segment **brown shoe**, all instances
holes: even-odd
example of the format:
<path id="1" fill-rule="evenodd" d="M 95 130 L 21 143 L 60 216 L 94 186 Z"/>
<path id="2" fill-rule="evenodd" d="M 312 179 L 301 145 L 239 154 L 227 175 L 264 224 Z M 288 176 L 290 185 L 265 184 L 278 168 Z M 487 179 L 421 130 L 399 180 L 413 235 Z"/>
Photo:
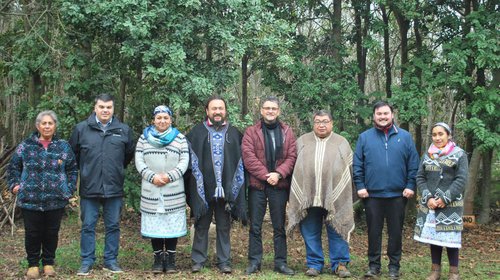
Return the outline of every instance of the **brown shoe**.
<path id="1" fill-rule="evenodd" d="M 458 271 L 458 267 L 454 266 L 450 266 L 449 274 L 449 278 L 447 279 L 452 280 L 460 280 L 459 272 Z"/>
<path id="2" fill-rule="evenodd" d="M 318 270 L 314 268 L 309 268 L 305 273 L 306 276 L 314 277 L 319 276 L 321 272 Z"/>
<path id="3" fill-rule="evenodd" d="M 47 265 L 43 266 L 43 271 L 45 276 L 48 277 L 55 277 L 56 275 L 56 273 L 53 266 L 51 265 Z"/>
<path id="4" fill-rule="evenodd" d="M 340 263 L 337 267 L 334 273 L 336 275 L 340 278 L 347 278 L 351 277 L 351 273 L 350 272 L 347 268 L 346 264 L 342 263 Z"/>
<path id="5" fill-rule="evenodd" d="M 29 267 L 27 273 L 26 272 L 27 279 L 36 279 L 40 278 L 39 268 L 37 267 Z"/>
<path id="6" fill-rule="evenodd" d="M 440 280 L 441 274 L 441 266 L 437 264 L 432 264 L 432 267 L 431 272 L 427 278 L 425 279 L 428 280 Z"/>

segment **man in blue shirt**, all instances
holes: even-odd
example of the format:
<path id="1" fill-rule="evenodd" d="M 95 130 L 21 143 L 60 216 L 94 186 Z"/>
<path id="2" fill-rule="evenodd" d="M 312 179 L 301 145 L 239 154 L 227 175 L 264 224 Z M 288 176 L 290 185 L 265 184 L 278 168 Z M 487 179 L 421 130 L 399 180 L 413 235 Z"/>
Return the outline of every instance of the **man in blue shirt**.
<path id="1" fill-rule="evenodd" d="M 407 199 L 413 197 L 415 190 L 415 178 L 419 163 L 419 157 L 412 138 L 409 132 L 400 128 L 395 125 L 393 109 L 391 105 L 380 100 L 374 105 L 373 110 L 374 127 L 360 134 L 357 143 L 353 161 L 353 176 L 358 195 L 363 201 L 365 209 L 368 232 L 368 250 L 369 268 L 364 277 L 376 277 L 380 274 L 381 264 L 381 254 L 382 232 L 385 218 L 387 223 L 388 241 L 387 253 L 389 258 L 389 278 L 394 279 L 399 279 L 399 273 L 402 248 L 402 233 Z"/>

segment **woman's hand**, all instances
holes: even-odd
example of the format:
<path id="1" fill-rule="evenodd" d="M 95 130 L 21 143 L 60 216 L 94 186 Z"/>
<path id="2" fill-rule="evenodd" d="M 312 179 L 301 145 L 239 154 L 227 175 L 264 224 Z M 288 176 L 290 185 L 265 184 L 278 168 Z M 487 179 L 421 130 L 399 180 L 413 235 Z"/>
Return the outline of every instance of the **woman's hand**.
<path id="1" fill-rule="evenodd" d="M 438 208 L 445 208 L 446 206 L 444 202 L 441 198 L 439 198 L 436 200 L 436 204 Z"/>
<path id="2" fill-rule="evenodd" d="M 432 210 L 436 209 L 438 206 L 437 200 L 434 198 L 429 198 L 427 204 L 428 208 Z"/>
<path id="3" fill-rule="evenodd" d="M 170 180 L 167 174 L 161 173 L 163 174 L 156 174 L 153 178 L 153 184 L 159 187 L 167 184 L 171 181 Z"/>
<path id="4" fill-rule="evenodd" d="M 14 195 L 15 193 L 17 196 L 18 191 L 19 193 L 20 185 L 15 185 L 12 191 Z"/>

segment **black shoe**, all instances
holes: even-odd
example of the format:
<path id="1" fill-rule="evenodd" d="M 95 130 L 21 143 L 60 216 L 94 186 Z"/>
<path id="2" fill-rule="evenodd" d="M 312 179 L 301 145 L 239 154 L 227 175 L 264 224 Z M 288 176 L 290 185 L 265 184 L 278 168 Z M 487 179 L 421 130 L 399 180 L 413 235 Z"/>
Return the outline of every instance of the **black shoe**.
<path id="1" fill-rule="evenodd" d="M 369 268 L 369 270 L 365 273 L 364 277 L 367 278 L 378 278 L 378 277 L 381 273 L 379 269 L 373 268 Z"/>
<path id="2" fill-rule="evenodd" d="M 192 273 L 196 273 L 200 272 L 203 268 L 203 264 L 199 263 L 195 263 L 192 267 Z"/>
<path id="3" fill-rule="evenodd" d="M 246 272 L 246 274 L 249 275 L 257 272 L 260 271 L 260 264 L 256 265 L 258 264 L 251 264 L 247 267 Z"/>
<path id="4" fill-rule="evenodd" d="M 224 274 L 231 274 L 232 272 L 232 268 L 228 265 L 223 265 L 219 267 L 220 272 Z"/>
<path id="5" fill-rule="evenodd" d="M 173 251 L 168 252 L 168 250 L 165 254 L 165 256 L 163 264 L 163 268 L 166 273 L 176 273 L 177 271 L 176 266 L 176 262 L 175 258 L 176 252 L 171 252 Z"/>
<path id="6" fill-rule="evenodd" d="M 389 272 L 389 278 L 392 280 L 397 280 L 401 277 L 400 276 L 399 270 L 395 269 L 390 269 Z"/>
<path id="7" fill-rule="evenodd" d="M 278 267 L 275 267 L 274 270 L 276 272 L 278 272 L 285 275 L 293 275 L 296 273 L 285 264 L 282 265 Z"/>
<path id="8" fill-rule="evenodd" d="M 164 252 L 155 252 L 154 255 L 154 262 L 152 266 L 152 269 L 153 273 L 157 274 L 158 273 L 162 273 L 163 271 Z"/>

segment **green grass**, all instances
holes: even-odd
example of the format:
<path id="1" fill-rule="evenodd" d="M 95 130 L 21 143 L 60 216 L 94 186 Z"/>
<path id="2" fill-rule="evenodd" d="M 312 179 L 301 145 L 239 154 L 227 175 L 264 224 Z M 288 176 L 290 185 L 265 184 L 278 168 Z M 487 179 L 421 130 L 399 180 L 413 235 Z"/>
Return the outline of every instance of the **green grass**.
<path id="1" fill-rule="evenodd" d="M 118 276 L 102 271 L 102 259 L 104 243 L 104 229 L 101 218 L 97 228 L 96 256 L 97 260 L 92 275 L 83 279 L 160 279 L 167 278 L 188 279 L 310 279 L 303 275 L 306 269 L 304 244 L 299 231 L 288 237 L 288 263 L 298 273 L 292 277 L 286 277 L 273 271 L 273 254 L 272 227 L 269 222 L 265 222 L 263 229 L 264 254 L 261 272 L 250 276 L 244 274 L 247 264 L 248 228 L 235 223 L 231 232 L 232 246 L 233 275 L 221 275 L 215 267 L 215 259 L 211 248 L 207 267 L 197 274 L 190 273 L 191 263 L 190 258 L 191 246 L 189 236 L 180 238 L 177 250 L 177 264 L 180 272 L 173 275 L 155 275 L 149 272 L 152 262 L 152 255 L 150 241 L 140 236 L 140 220 L 137 214 L 127 213 L 127 217 L 122 220 L 119 262 L 127 272 Z M 460 254 L 460 271 L 462 279 L 500 279 L 500 259 L 499 254 L 500 246 L 493 227 L 481 227 L 476 229 L 463 231 L 463 248 Z M 61 228 L 56 260 L 57 279 L 82 279 L 76 276 L 76 272 L 80 265 L 79 247 L 80 229 L 76 212 L 68 211 Z M 24 232 L 21 223 L 14 236 L 10 236 L 10 230 L 1 233 L 0 252 L 0 279 L 19 279 L 23 277 L 27 267 L 24 250 Z M 405 236 L 401 266 L 402 279 L 424 279 L 430 269 L 430 257 L 428 247 L 412 240 L 412 221 L 408 221 L 408 227 L 405 231 Z M 352 279 L 361 279 L 367 266 L 366 251 L 366 238 L 364 226 L 361 222 L 353 233 L 350 241 L 351 253 L 351 261 L 349 268 L 353 275 Z M 336 279 L 327 270 L 328 258 L 322 275 L 315 279 Z M 379 279 L 387 279 L 387 258 L 383 256 L 383 276 Z M 446 280 L 448 270 L 445 252 L 443 258 L 443 272 Z M 325 238 L 323 245 L 326 253 L 327 242 Z M 386 248 L 384 243 L 383 252 Z"/>

